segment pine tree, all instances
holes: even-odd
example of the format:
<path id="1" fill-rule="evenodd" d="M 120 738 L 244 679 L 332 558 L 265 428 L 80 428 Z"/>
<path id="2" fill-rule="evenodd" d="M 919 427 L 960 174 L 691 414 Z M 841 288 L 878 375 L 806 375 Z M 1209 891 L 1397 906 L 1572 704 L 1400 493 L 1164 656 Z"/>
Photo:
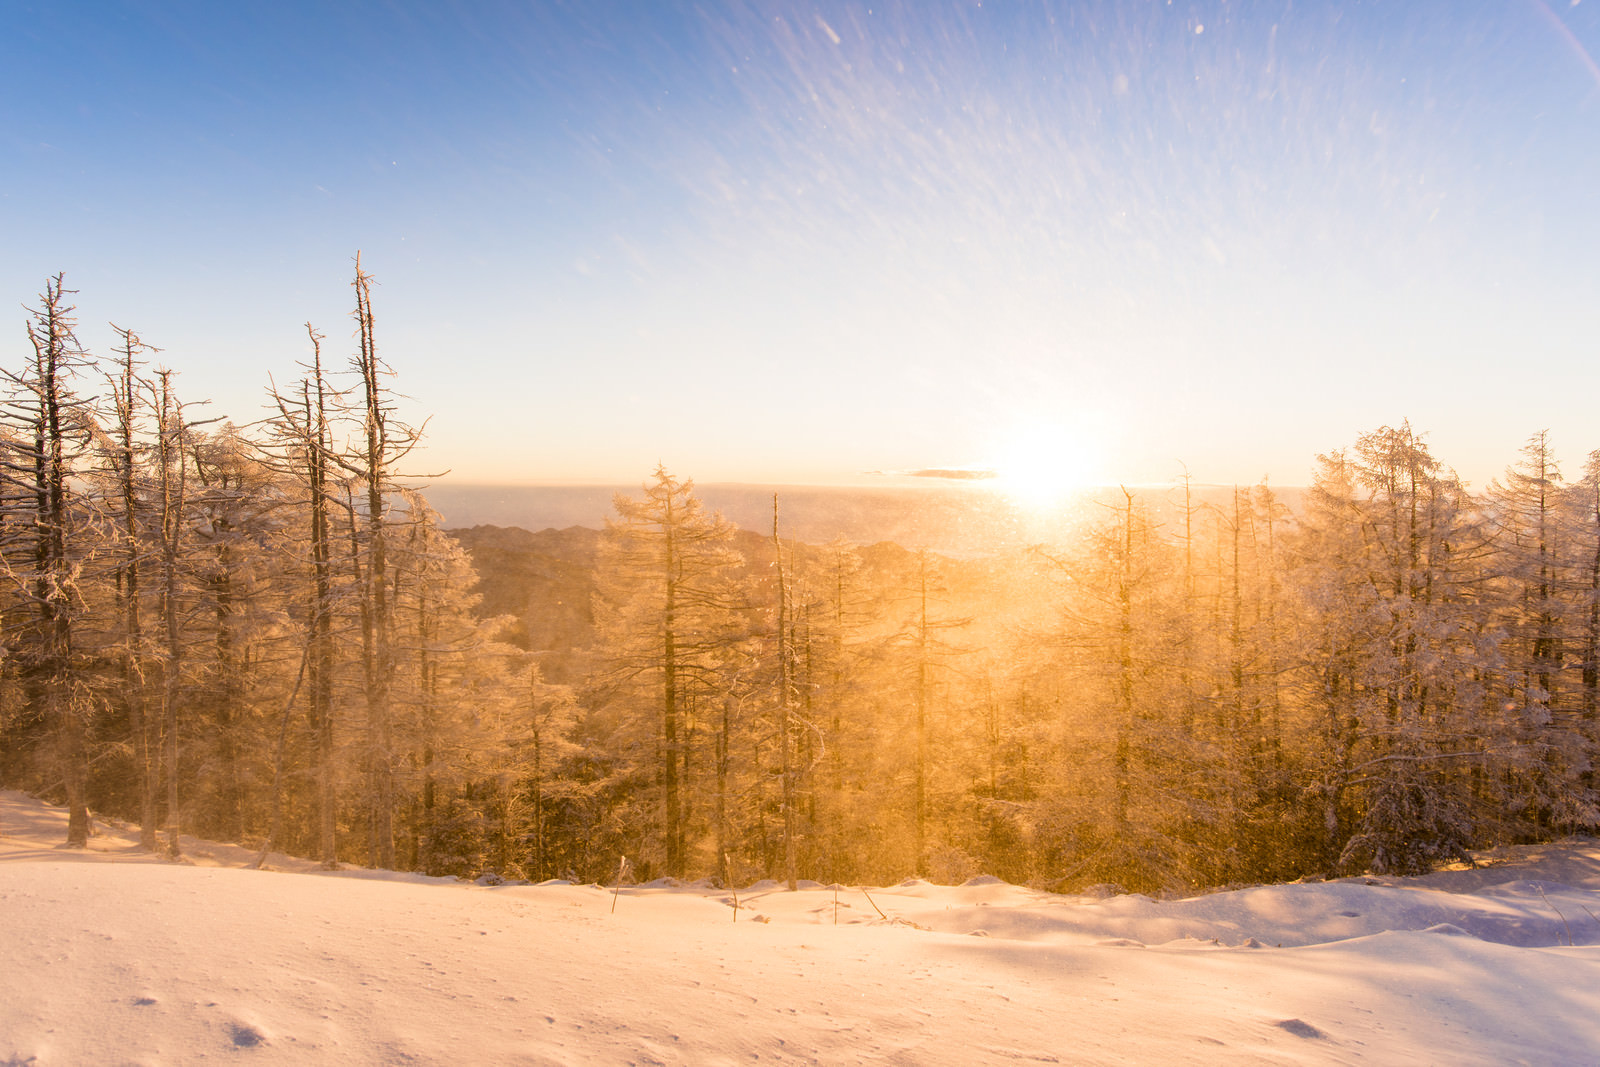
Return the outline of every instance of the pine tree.
<path id="1" fill-rule="evenodd" d="M 809 718 L 822 733 L 824 747 L 815 786 L 818 801 L 814 829 L 817 836 L 814 877 L 838 882 L 854 875 L 858 864 L 849 857 L 857 840 L 858 808 L 873 777 L 868 768 L 872 750 L 862 690 L 865 633 L 873 603 L 864 584 L 862 555 L 845 539 L 838 536 L 819 549 L 812 563 L 813 598 L 806 604 Z"/>
<path id="2" fill-rule="evenodd" d="M 608 677 L 618 693 L 632 690 L 643 695 L 656 723 L 655 776 L 659 791 L 660 837 L 665 873 L 680 878 L 687 872 L 689 847 L 684 774 L 688 753 L 689 703 L 698 694 L 719 692 L 718 661 L 736 639 L 742 625 L 737 613 L 742 603 L 730 583 L 730 570 L 741 561 L 730 543 L 735 528 L 718 513 L 708 513 L 695 493 L 692 480 L 679 480 L 659 465 L 639 500 L 618 494 L 613 503 L 619 518 L 607 522 L 610 547 L 607 599 L 612 615 L 607 634 Z"/>
<path id="3" fill-rule="evenodd" d="M 1484 740 L 1497 727 L 1484 716 L 1489 704 L 1480 663 L 1494 643 L 1477 588 L 1476 567 L 1484 553 L 1485 538 L 1469 498 L 1407 423 L 1397 428 L 1385 427 L 1359 437 L 1340 488 L 1350 494 L 1322 514 L 1335 523 L 1353 523 L 1360 540 L 1352 546 L 1350 532 L 1323 531 L 1323 540 L 1343 543 L 1353 551 L 1333 564 L 1341 571 L 1336 585 L 1348 599 L 1340 611 L 1360 613 L 1339 629 L 1335 658 L 1323 668 L 1330 680 L 1349 682 L 1334 713 L 1344 720 L 1337 731 L 1338 794 L 1350 788 L 1357 805 L 1338 863 L 1392 873 L 1418 873 L 1438 861 L 1462 856 L 1473 839 L 1468 772 L 1486 759 Z"/>
<path id="4" fill-rule="evenodd" d="M 1572 542 L 1573 558 L 1571 566 L 1578 576 L 1575 581 L 1579 636 L 1580 702 L 1581 712 L 1592 743 L 1595 738 L 1596 721 L 1600 713 L 1600 450 L 1589 453 L 1582 479 L 1570 487 L 1568 494 L 1575 532 Z"/>
<path id="5" fill-rule="evenodd" d="M 259 791 L 255 787 L 269 761 L 265 701 L 293 683 L 283 675 L 299 661 L 303 642 L 284 638 L 293 631 L 283 624 L 292 613 L 297 584 L 286 527 L 298 502 L 292 483 L 262 462 L 254 445 L 238 428 L 227 422 L 212 433 L 192 433 L 191 458 L 193 527 L 189 532 L 191 580 L 196 584 L 196 607 L 189 622 L 197 642 L 209 645 L 198 650 L 193 707 L 201 733 L 191 743 L 197 746 L 195 790 L 202 794 L 194 825 L 202 834 L 236 842 L 258 818 Z M 280 657 L 290 665 L 286 670 L 266 669 Z"/>
<path id="6" fill-rule="evenodd" d="M 796 891 L 797 801 L 798 756 L 795 750 L 795 693 L 798 670 L 794 599 L 791 586 L 793 575 L 786 565 L 779 525 L 779 499 L 776 492 L 773 497 L 772 543 L 776 558 L 778 599 L 775 615 L 777 671 L 777 733 L 780 756 L 781 805 L 784 879 L 790 892 Z"/>
<path id="7" fill-rule="evenodd" d="M 1559 706 L 1565 614 L 1566 516 L 1562 504 L 1562 479 L 1545 430 L 1528 439 L 1520 462 L 1507 469 L 1504 482 L 1492 483 L 1488 494 L 1494 529 L 1494 571 L 1505 591 L 1502 621 L 1506 632 L 1508 698 L 1526 706 L 1554 707 Z"/>
<path id="8" fill-rule="evenodd" d="M 461 545 L 439 529 L 439 516 L 418 491 L 405 490 L 403 519 L 393 527 L 389 558 L 395 670 L 389 689 L 394 713 L 391 723 L 396 779 L 396 837 L 408 842 L 409 863 L 429 873 L 444 873 L 442 847 L 453 833 L 457 852 L 462 848 L 461 804 L 473 806 L 486 837 L 474 847 L 498 874 L 524 868 L 520 746 L 528 712 L 514 662 L 524 658 L 495 638 L 507 619 L 477 617 L 476 575 Z M 451 831 L 445 824 L 454 818 L 458 825 Z"/>
<path id="9" fill-rule="evenodd" d="M 1567 699 L 1566 647 L 1582 643 L 1581 582 L 1568 573 L 1576 562 L 1569 544 L 1576 521 L 1546 430 L 1529 437 L 1519 462 L 1507 469 L 1504 481 L 1490 485 L 1487 503 L 1494 530 L 1492 566 L 1503 635 L 1497 675 L 1502 680 L 1499 695 L 1508 713 L 1510 732 L 1518 748 L 1506 805 L 1540 832 L 1554 826 L 1568 830 L 1593 823 L 1597 817 L 1596 798 L 1580 779 L 1589 759 L 1579 699 Z"/>

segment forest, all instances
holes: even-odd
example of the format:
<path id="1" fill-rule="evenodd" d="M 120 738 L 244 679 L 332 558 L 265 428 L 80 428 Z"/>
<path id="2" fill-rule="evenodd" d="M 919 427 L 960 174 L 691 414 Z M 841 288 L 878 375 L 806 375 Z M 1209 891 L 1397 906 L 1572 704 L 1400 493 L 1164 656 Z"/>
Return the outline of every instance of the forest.
<path id="1" fill-rule="evenodd" d="M 352 354 L 323 361 L 324 334 L 306 325 L 311 356 L 292 385 L 265 383 L 269 417 L 241 427 L 185 402 L 150 343 L 121 327 L 115 352 L 95 355 L 78 344 L 73 294 L 58 275 L 29 306 L 30 361 L 4 370 L 0 411 L 0 783 L 68 806 L 67 846 L 84 846 L 98 817 L 136 823 L 144 848 L 178 857 L 184 833 L 345 863 L 469 877 L 885 883 L 911 876 L 952 883 L 982 873 L 1042 888 L 1160 892 L 1361 872 L 1418 873 L 1493 844 L 1544 840 L 1600 825 L 1593 760 L 1600 729 L 1600 450 L 1569 480 L 1540 432 L 1489 486 L 1472 493 L 1408 423 L 1377 428 L 1315 459 L 1310 487 L 1282 498 L 1264 483 L 1206 497 L 1191 486 L 1120 491 L 1047 543 L 963 557 L 837 539 L 816 545 L 788 538 L 782 489 L 773 496 L 770 528 L 741 530 L 701 503 L 692 480 L 660 467 L 617 501 L 605 530 L 443 529 L 406 463 L 421 434 L 379 353 L 370 277 L 356 263 Z"/>

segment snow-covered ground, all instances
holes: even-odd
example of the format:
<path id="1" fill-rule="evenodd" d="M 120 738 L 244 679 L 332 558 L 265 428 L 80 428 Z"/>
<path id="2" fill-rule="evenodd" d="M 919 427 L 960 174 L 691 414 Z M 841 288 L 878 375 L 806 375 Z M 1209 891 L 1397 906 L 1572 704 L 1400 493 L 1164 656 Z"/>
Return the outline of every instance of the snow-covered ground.
<path id="1" fill-rule="evenodd" d="M 954 888 L 913 881 L 888 888 L 755 886 L 733 893 L 701 887 L 481 886 L 373 871 L 315 872 L 312 864 L 274 856 L 268 871 L 249 870 L 244 849 L 191 840 L 181 865 L 141 854 L 126 831 L 101 824 L 88 852 L 63 850 L 64 813 L 17 793 L 0 793 L 0 1066 L 222 1062 L 380 1064 L 1070 1063 L 1075 1064 L 1269 1063 L 1588 1064 L 1600 1062 L 1600 843 L 1589 840 L 1486 854 L 1483 867 L 1416 879 L 1369 879 L 1264 887 L 1164 902 L 1134 895 L 1099 899 L 1049 895 L 981 878 Z"/>

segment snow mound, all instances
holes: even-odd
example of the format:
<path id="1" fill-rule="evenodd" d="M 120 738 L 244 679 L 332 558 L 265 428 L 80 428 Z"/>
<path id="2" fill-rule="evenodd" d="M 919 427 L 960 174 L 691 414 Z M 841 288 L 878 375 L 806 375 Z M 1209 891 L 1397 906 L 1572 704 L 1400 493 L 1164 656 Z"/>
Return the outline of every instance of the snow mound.
<path id="1" fill-rule="evenodd" d="M 1423 932 L 1450 936 L 1473 937 L 1469 932 L 1451 923 L 1440 923 L 1426 928 Z"/>

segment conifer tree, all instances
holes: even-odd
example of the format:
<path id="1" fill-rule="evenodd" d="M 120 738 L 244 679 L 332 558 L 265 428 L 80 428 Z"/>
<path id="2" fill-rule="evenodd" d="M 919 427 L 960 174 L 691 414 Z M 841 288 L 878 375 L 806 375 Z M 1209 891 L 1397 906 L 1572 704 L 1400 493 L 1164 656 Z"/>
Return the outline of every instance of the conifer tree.
<path id="1" fill-rule="evenodd" d="M 1545 430 L 1528 440 L 1520 461 L 1507 469 L 1504 482 L 1492 482 L 1488 493 L 1494 529 L 1494 571 L 1504 592 L 1502 613 L 1506 634 L 1508 698 L 1526 706 L 1557 707 L 1561 702 L 1562 645 L 1565 620 L 1566 510 L 1561 507 L 1563 482 Z"/>
<path id="2" fill-rule="evenodd" d="M 773 496 L 772 542 L 776 558 L 778 599 L 775 615 L 777 669 L 777 731 L 780 756 L 781 804 L 784 878 L 791 893 L 796 888 L 797 809 L 796 780 L 798 776 L 794 712 L 797 665 L 795 627 L 792 607 L 791 574 L 786 566 L 779 525 L 779 499 L 776 492 Z"/>
<path id="3" fill-rule="evenodd" d="M 871 602 L 862 575 L 863 559 L 854 546 L 840 535 L 821 547 L 813 562 L 815 598 L 807 605 L 810 667 L 807 697 L 812 709 L 810 718 L 822 732 L 824 748 L 817 778 L 818 813 L 815 821 L 817 870 L 810 876 L 839 881 L 855 866 L 847 859 L 857 836 L 853 831 L 860 796 L 871 779 L 867 766 L 871 751 L 862 695 L 862 650 Z"/>
<path id="4" fill-rule="evenodd" d="M 264 669 L 281 658 L 295 665 L 303 644 L 284 623 L 292 615 L 299 588 L 293 554 L 285 536 L 299 501 L 291 481 L 262 463 L 254 443 L 230 422 L 210 433 L 194 431 L 190 445 L 193 525 L 189 532 L 191 580 L 196 584 L 197 605 L 190 622 L 204 663 L 196 673 L 194 711 L 200 722 L 195 789 L 204 792 L 195 827 L 202 833 L 239 841 L 256 818 L 261 792 L 256 786 L 269 762 L 264 702 L 292 684 L 285 671 Z"/>
<path id="5" fill-rule="evenodd" d="M 736 640 L 742 624 L 737 615 L 741 602 L 730 582 L 730 570 L 741 560 L 731 544 L 734 527 L 719 514 L 706 511 L 690 479 L 679 480 L 659 465 L 639 500 L 618 494 L 613 503 L 619 517 L 606 523 L 611 547 L 608 599 L 612 615 L 607 633 L 608 676 L 621 692 L 643 683 L 642 695 L 655 723 L 655 777 L 659 791 L 660 833 L 665 873 L 681 878 L 687 871 L 689 846 L 684 775 L 686 758 L 689 699 L 696 689 L 717 693 L 719 659 Z"/>
<path id="6" fill-rule="evenodd" d="M 1569 687 L 1566 650 L 1583 648 L 1586 610 L 1583 569 L 1572 544 L 1586 517 L 1572 507 L 1573 491 L 1564 485 L 1546 430 L 1529 437 L 1518 462 L 1507 469 L 1504 481 L 1491 484 L 1485 503 L 1494 531 L 1490 586 L 1497 591 L 1499 623 L 1503 633 L 1493 674 L 1501 680 L 1497 696 L 1507 712 L 1508 735 L 1516 746 L 1505 807 L 1533 825 L 1534 833 L 1592 825 L 1600 815 L 1596 797 L 1582 775 L 1590 760 L 1582 710 L 1582 675 Z"/>
<path id="7" fill-rule="evenodd" d="M 1572 566 L 1578 576 L 1575 584 L 1579 627 L 1580 709 L 1592 744 L 1596 738 L 1597 717 L 1600 713 L 1600 450 L 1589 453 L 1582 478 L 1568 489 L 1575 530 Z"/>
<path id="8" fill-rule="evenodd" d="M 1365 581 L 1366 616 L 1353 636 L 1356 731 L 1353 769 L 1360 786 L 1358 820 L 1342 851 L 1341 864 L 1394 873 L 1418 873 L 1434 862 L 1462 855 L 1472 839 L 1467 770 L 1484 759 L 1483 737 L 1495 727 L 1483 717 L 1487 697 L 1484 678 L 1474 665 L 1493 640 L 1483 613 L 1472 567 L 1483 556 L 1484 535 L 1458 481 L 1442 467 L 1408 423 L 1363 434 L 1356 443 L 1351 471 L 1359 496 L 1350 503 L 1362 536 L 1358 558 L 1347 561 Z"/>

